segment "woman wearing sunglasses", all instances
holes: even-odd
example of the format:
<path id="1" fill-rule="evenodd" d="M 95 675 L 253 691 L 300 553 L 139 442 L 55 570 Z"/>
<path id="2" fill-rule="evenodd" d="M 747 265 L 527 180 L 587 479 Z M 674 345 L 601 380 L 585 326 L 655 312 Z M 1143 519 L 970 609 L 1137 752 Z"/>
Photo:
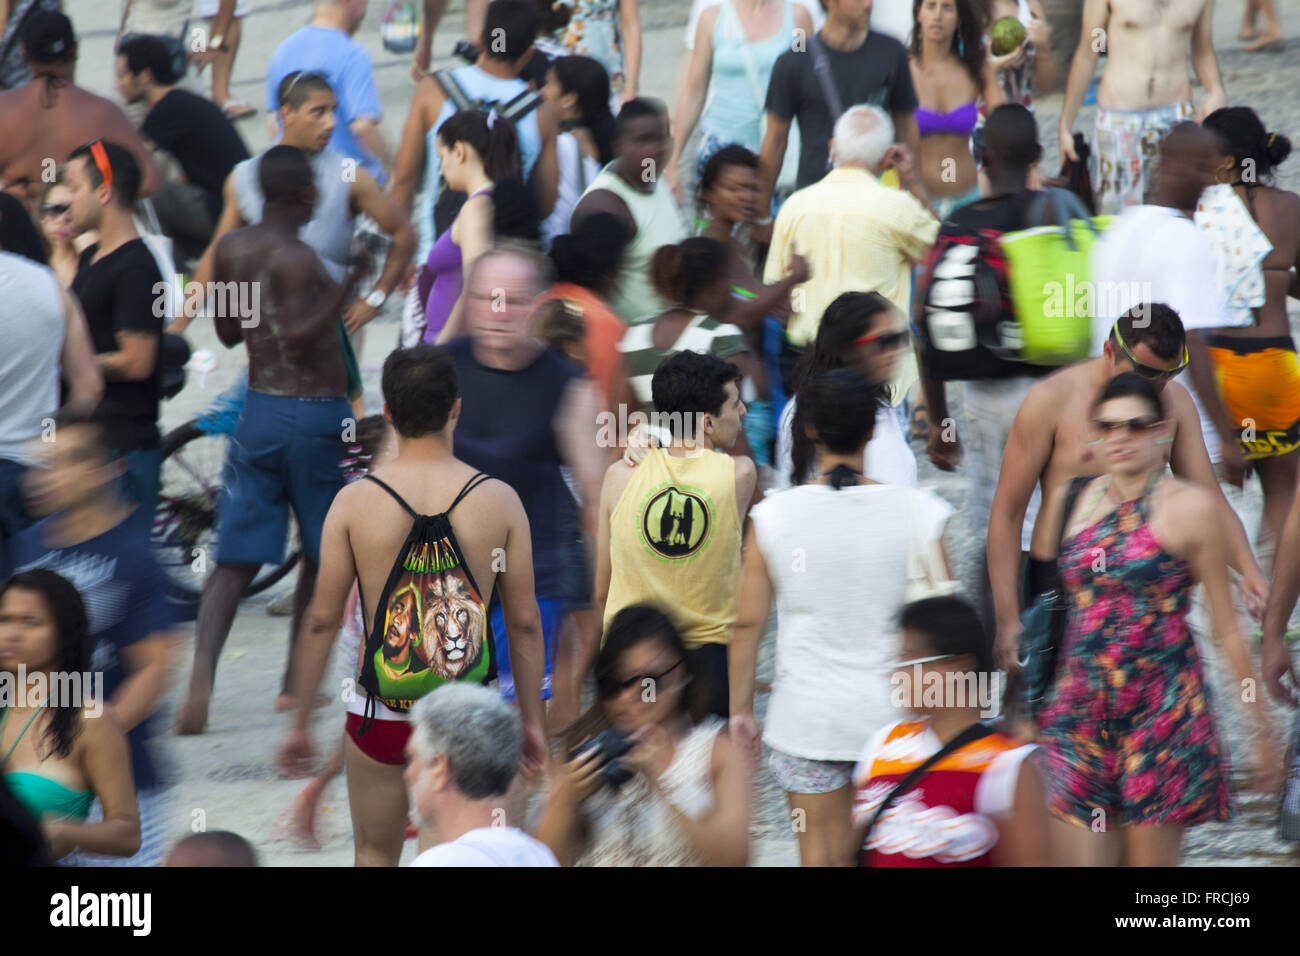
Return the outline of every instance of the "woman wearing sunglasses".
<path id="1" fill-rule="evenodd" d="M 73 226 L 71 212 L 71 193 L 61 178 L 45 187 L 39 210 L 39 226 L 47 247 L 48 265 L 55 273 L 62 288 L 69 289 L 76 274 L 81 250 L 94 241 L 94 236 L 78 236 Z"/>
<path id="2" fill-rule="evenodd" d="M 595 666 L 598 702 L 566 732 L 566 747 L 577 757 L 556 765 L 551 793 L 535 836 L 550 847 L 562 865 L 619 866 L 744 866 L 748 860 L 750 787 L 742 759 L 732 745 L 723 720 L 703 716 L 708 694 L 707 679 L 687 655 L 678 632 L 665 613 L 647 605 L 634 605 L 620 611 L 611 622 Z"/>
<path id="3" fill-rule="evenodd" d="M 1204 583 L 1215 637 L 1241 687 L 1258 685 L 1230 597 L 1225 553 L 1215 503 L 1207 490 L 1168 475 L 1166 462 L 1173 432 L 1160 392 L 1149 379 L 1123 372 L 1106 385 L 1092 406 L 1093 443 L 1104 474 L 1083 485 L 1070 516 L 1062 516 L 1064 493 L 1053 496 L 1045 517 L 1053 528 L 1066 518 L 1058 566 L 1070 611 L 1054 685 L 1038 718 L 1041 744 L 1046 749 L 1055 859 L 1070 865 L 1178 865 L 1185 827 L 1229 817 L 1228 764 L 1211 712 L 1201 663 L 1187 619 L 1194 585 Z M 1280 784 L 1281 762 L 1266 708 L 1251 705 L 1261 785 L 1270 792 Z"/>
<path id="4" fill-rule="evenodd" d="M 809 480 L 815 464 L 813 443 L 805 433 L 805 418 L 800 415 L 800 395 L 817 377 L 839 368 L 856 368 L 872 383 L 886 383 L 892 380 L 908 338 L 898 311 L 889 300 L 876 292 L 849 292 L 841 294 L 825 310 L 814 342 L 800 360 L 793 373 L 793 397 L 786 406 L 777 429 L 776 461 L 776 488 L 787 488 Z M 882 388 L 878 390 L 875 419 L 861 469 L 866 476 L 880 483 L 917 486 L 917 464 L 895 413 L 889 406 Z"/>
<path id="5" fill-rule="evenodd" d="M 768 496 L 753 507 L 745 544 L 737 618 L 729 653 L 730 695 L 733 733 L 751 761 L 759 757 L 758 727 L 754 715 L 754 686 L 760 638 L 773 602 L 777 605 L 776 670 L 762 738 L 771 749 L 769 765 L 794 814 L 806 823 L 797 833 L 803 866 L 844 864 L 852 799 L 851 774 L 870 732 L 898 717 L 891 702 L 889 674 L 897 653 L 895 615 L 907 592 L 909 551 L 917 541 L 939 543 L 952 507 L 927 491 L 880 483 L 862 474 L 864 453 L 876 422 L 879 400 L 869 380 L 856 368 L 841 368 L 820 376 L 799 393 L 800 411 L 815 449 L 816 467 L 806 484 Z"/>

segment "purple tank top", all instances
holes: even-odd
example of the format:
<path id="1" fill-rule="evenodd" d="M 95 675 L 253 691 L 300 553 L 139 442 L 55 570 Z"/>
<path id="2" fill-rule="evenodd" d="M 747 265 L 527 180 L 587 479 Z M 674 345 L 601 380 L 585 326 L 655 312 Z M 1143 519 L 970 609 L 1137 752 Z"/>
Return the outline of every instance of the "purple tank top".
<path id="1" fill-rule="evenodd" d="M 938 134 L 952 134 L 962 136 L 969 136 L 977 123 L 977 104 L 973 101 L 946 113 L 936 113 L 919 107 L 914 111 L 920 137 Z"/>
<path id="2" fill-rule="evenodd" d="M 431 248 L 425 264 L 418 277 L 418 293 L 425 306 L 426 328 L 423 341 L 432 345 L 450 317 L 462 290 L 463 274 L 463 261 L 460 247 L 452 240 L 452 228 L 448 227 Z M 490 185 L 473 193 L 470 198 L 483 192 L 492 192 Z"/>

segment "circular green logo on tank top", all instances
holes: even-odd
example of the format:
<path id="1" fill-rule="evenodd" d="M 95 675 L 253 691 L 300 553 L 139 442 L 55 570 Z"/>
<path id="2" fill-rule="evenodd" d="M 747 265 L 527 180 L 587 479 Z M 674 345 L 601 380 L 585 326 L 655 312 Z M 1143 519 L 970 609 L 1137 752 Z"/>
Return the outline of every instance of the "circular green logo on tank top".
<path id="1" fill-rule="evenodd" d="M 683 558 L 694 554 L 706 540 L 709 529 L 709 509 L 701 496 L 669 486 L 651 498 L 643 513 L 642 531 L 645 541 L 657 553 L 668 558 Z"/>

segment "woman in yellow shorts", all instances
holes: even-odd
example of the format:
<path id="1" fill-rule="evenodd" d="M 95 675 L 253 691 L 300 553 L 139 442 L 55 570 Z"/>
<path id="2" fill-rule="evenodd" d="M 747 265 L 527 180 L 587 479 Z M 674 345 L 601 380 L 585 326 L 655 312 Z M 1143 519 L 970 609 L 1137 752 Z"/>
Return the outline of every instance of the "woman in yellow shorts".
<path id="1" fill-rule="evenodd" d="M 1245 106 L 1219 109 L 1206 118 L 1203 126 L 1219 136 L 1221 151 L 1219 178 L 1241 200 L 1268 242 L 1256 266 L 1231 259 L 1241 246 L 1240 237 L 1228 243 L 1226 231 L 1213 228 L 1214 211 L 1207 208 L 1215 189 L 1206 190 L 1197 217 L 1225 256 L 1220 275 L 1227 275 L 1238 306 L 1248 303 L 1254 322 L 1240 327 L 1219 329 L 1203 336 L 1215 368 L 1222 404 L 1239 428 L 1238 437 L 1245 459 L 1259 472 L 1264 498 L 1259 551 L 1262 563 L 1269 569 L 1295 489 L 1300 445 L 1300 370 L 1287 314 L 1287 296 L 1300 290 L 1296 269 L 1300 255 L 1300 196 L 1271 185 L 1274 170 L 1288 155 L 1292 146 L 1285 136 L 1268 132 L 1254 112 Z M 1220 197 L 1231 204 L 1231 196 L 1222 190 Z"/>

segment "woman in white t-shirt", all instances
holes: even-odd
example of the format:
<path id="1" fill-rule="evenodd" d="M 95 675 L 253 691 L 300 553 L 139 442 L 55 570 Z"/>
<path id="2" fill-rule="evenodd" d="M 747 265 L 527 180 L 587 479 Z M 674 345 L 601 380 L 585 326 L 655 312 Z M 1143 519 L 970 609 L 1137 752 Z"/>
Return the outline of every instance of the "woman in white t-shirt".
<path id="1" fill-rule="evenodd" d="M 837 369 L 814 380 L 800 393 L 816 452 L 816 468 L 805 485 L 768 496 L 750 511 L 751 534 L 746 535 L 738 613 L 729 655 L 732 731 L 743 750 L 755 761 L 759 751 L 758 728 L 752 709 L 759 640 L 774 598 L 778 616 L 776 670 L 762 739 L 771 749 L 769 766 L 805 826 L 798 833 L 801 861 L 805 866 L 838 864 L 849 841 L 853 767 L 873 729 L 899 718 L 892 704 L 890 680 L 897 649 L 896 615 L 904 602 L 910 549 L 918 542 L 939 542 L 952 507 L 927 491 L 878 482 L 862 474 L 863 453 L 872 434 L 878 400 L 870 381 L 856 369 Z"/>
<path id="2" fill-rule="evenodd" d="M 557 137 L 558 193 L 552 212 L 542 224 L 541 232 L 544 248 L 548 250 L 554 237 L 569 232 L 569 222 L 573 209 L 589 184 L 613 158 L 613 141 L 615 121 L 609 107 L 610 81 L 604 67 L 594 58 L 574 55 L 557 58 L 550 67 L 542 91 L 543 100 L 557 111 L 561 130 Z"/>
<path id="3" fill-rule="evenodd" d="M 805 438 L 798 415 L 799 394 L 805 385 L 833 369 L 848 367 L 860 370 L 871 382 L 884 383 L 894 379 L 903 347 L 907 345 L 907 334 L 897 309 L 888 299 L 875 292 L 844 292 L 826 308 L 815 340 L 794 371 L 792 397 L 779 419 L 776 440 L 774 487 L 782 489 L 805 482 L 813 466 L 812 447 Z M 862 463 L 857 466 L 866 476 L 878 482 L 916 487 L 918 466 L 897 417 L 882 393 L 878 391 L 875 409 L 875 426 Z"/>

